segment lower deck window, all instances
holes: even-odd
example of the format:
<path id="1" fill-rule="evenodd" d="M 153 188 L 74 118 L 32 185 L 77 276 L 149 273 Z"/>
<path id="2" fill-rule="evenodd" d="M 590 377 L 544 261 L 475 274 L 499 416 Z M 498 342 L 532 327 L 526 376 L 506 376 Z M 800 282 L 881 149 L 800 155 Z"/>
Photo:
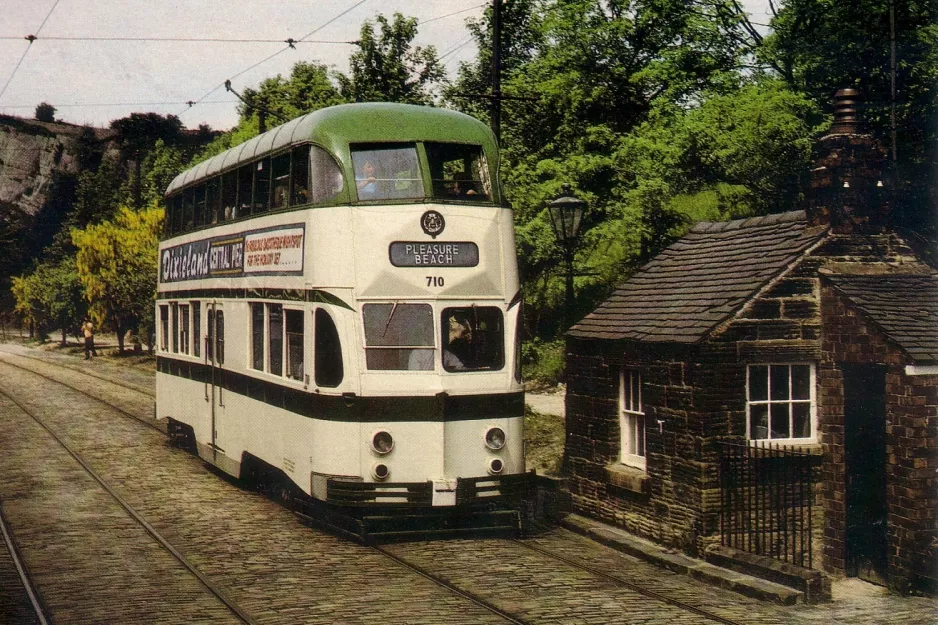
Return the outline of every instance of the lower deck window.
<path id="1" fill-rule="evenodd" d="M 170 331 L 169 328 L 169 310 L 167 305 L 162 305 L 159 307 L 160 319 L 160 349 L 165 352 L 169 350 L 168 345 Z"/>
<path id="2" fill-rule="evenodd" d="M 296 380 L 303 380 L 304 374 L 304 318 L 303 311 L 297 310 L 286 310 L 285 314 L 286 350 L 286 368 L 287 376 Z"/>
<path id="3" fill-rule="evenodd" d="M 365 329 L 366 365 L 369 370 L 432 370 L 434 349 L 433 324 L 433 315 L 431 305 L 425 304 L 377 303 L 379 304 L 365 304 L 363 308 L 363 317 Z"/>
<path id="4" fill-rule="evenodd" d="M 444 370 L 449 372 L 464 371 L 499 370 L 504 367 L 504 338 L 503 315 L 498 307 L 469 307 L 447 308 L 443 310 L 441 319 L 442 339 L 442 362 Z"/>

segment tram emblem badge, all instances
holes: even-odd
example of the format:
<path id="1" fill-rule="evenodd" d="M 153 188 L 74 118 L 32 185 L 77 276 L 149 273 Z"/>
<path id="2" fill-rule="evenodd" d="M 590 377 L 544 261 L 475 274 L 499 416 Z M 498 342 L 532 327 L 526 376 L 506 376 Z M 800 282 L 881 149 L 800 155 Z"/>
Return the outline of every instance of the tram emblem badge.
<path id="1" fill-rule="evenodd" d="M 425 233 L 433 238 L 435 238 L 442 233 L 445 227 L 445 221 L 442 215 L 438 211 L 430 210 L 424 213 L 421 218 L 420 223 L 422 229 Z"/>

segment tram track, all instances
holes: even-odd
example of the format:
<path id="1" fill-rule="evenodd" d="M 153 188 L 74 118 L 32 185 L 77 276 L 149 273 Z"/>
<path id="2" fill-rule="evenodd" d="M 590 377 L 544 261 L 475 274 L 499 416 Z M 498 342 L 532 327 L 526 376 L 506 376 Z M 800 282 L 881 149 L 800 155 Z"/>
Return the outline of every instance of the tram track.
<path id="1" fill-rule="evenodd" d="M 177 549 L 149 523 L 124 499 L 75 451 L 51 428 L 39 417 L 0 387 L 0 395 L 15 405 L 51 436 L 117 503 L 167 551 L 199 580 L 202 585 L 230 609 L 244 624 L 255 625 L 255 621 L 203 574 Z M 484 610 L 513 625 L 532 625 L 530 622 L 506 612 L 479 595 L 462 589 L 443 578 L 432 574 L 421 567 L 394 554 L 381 546 L 371 545 L 366 548 L 412 573 L 418 575 L 442 589 Z M 82 389 L 29 368 L 12 363 L 5 358 L 2 363 L 68 388 L 108 407 L 133 420 L 164 433 L 158 428 L 118 406 Z M 83 372 L 45 361 L 39 361 L 48 366 L 65 368 L 87 375 Z M 313 520 L 297 512 L 298 517 L 307 521 Z"/>
<path id="2" fill-rule="evenodd" d="M 541 555 L 588 573 L 619 586 L 626 588 L 649 598 L 695 614 L 725 625 L 746 625 L 738 621 L 733 620 L 686 602 L 669 596 L 596 568 L 539 547 L 527 541 L 512 539 L 512 543 L 526 549 L 536 552 Z"/>
<path id="3" fill-rule="evenodd" d="M 0 358 L 0 362 L 7 365 L 33 374 L 46 380 L 66 387 L 73 391 L 108 407 L 126 417 L 164 434 L 166 433 L 165 426 L 161 427 L 158 423 L 141 417 L 107 400 L 93 394 L 79 387 L 30 368 L 12 362 L 8 359 Z M 34 360 L 50 367 L 57 367 L 71 371 L 77 374 L 91 377 L 119 387 L 128 389 L 152 398 L 153 396 L 131 387 L 100 376 L 92 375 L 87 372 L 55 363 L 51 363 L 43 360 L 10 353 L 4 350 L 0 350 L 3 354 L 17 358 L 23 358 L 29 360 Z"/>
<path id="4" fill-rule="evenodd" d="M 239 620 L 247 625 L 257 625 L 257 621 L 251 617 L 199 570 L 157 530 L 148 522 L 106 481 L 92 468 L 84 458 L 65 443 L 60 436 L 37 415 L 0 387 L 0 397 L 4 397 L 39 425 L 67 454 L 125 510 L 127 514 L 197 579 L 207 591 L 227 607 Z"/>
<path id="5" fill-rule="evenodd" d="M 45 610 L 40 602 L 38 594 L 22 560 L 19 549 L 3 513 L 2 502 L 0 502 L 0 533 L 14 568 L 39 625 L 48 625 L 49 621 L 46 616 Z"/>
<path id="6" fill-rule="evenodd" d="M 0 347 L 0 354 L 3 354 L 37 362 L 51 366 L 69 370 L 117 386 L 142 394 L 151 398 L 155 398 L 155 391 L 150 389 L 144 390 L 135 385 L 126 383 L 88 370 L 79 366 L 72 366 L 54 362 L 33 356 L 15 353 Z"/>
<path id="7" fill-rule="evenodd" d="M 509 539 L 510 543 L 603 580 L 619 587 L 625 588 L 648 598 L 712 621 L 729 625 L 741 625 L 739 622 L 678 599 L 567 557 L 542 548 L 525 540 Z M 443 577 L 381 545 L 368 545 L 369 549 L 399 566 L 508 623 L 519 625 L 528 625 L 533 622 L 502 608 L 480 594 L 465 589 Z M 7 393 L 0 389 L 0 395 L 7 398 L 48 432 L 112 497 L 168 551 L 207 587 L 212 583 L 186 561 L 183 555 L 164 539 L 111 488 L 72 450 L 49 428 L 37 417 Z M 117 412 L 165 435 L 163 430 L 119 406 L 77 386 L 22 365 L 16 364 L 5 358 L 3 363 L 68 388 Z M 89 375 L 83 371 L 38 359 L 33 359 L 53 368 L 60 367 L 82 375 Z M 233 611 L 243 623 L 253 623 L 248 614 Z M 296 513 L 302 520 L 311 521 L 304 514 Z M 16 357 L 23 356 L 3 352 L 8 355 Z"/>

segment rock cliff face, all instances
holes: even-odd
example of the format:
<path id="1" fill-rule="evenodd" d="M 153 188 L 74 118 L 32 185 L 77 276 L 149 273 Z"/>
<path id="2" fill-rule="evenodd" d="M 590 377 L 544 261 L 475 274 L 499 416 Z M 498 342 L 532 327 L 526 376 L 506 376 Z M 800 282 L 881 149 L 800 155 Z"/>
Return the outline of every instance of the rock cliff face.
<path id="1" fill-rule="evenodd" d="M 112 130 L 90 128 L 62 123 L 48 123 L 0 115 L 0 207 L 14 208 L 33 217 L 42 209 L 49 197 L 50 188 L 55 172 L 78 174 L 82 159 L 114 148 L 111 141 L 115 134 Z"/>

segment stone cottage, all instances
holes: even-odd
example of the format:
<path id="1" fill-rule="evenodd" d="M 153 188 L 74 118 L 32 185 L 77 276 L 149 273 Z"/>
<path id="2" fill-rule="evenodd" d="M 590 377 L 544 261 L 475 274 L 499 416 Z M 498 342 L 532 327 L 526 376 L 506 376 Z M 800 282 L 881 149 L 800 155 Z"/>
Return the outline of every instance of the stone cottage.
<path id="1" fill-rule="evenodd" d="M 567 336 L 566 463 L 575 510 L 684 551 L 702 553 L 721 543 L 772 557 L 836 574 L 856 575 L 903 590 L 935 585 L 938 490 L 938 275 L 916 250 L 912 238 L 890 228 L 890 183 L 885 174 L 885 153 L 869 135 L 858 133 L 851 91 L 841 91 L 831 132 L 821 139 L 805 210 L 721 223 L 701 223 L 622 283 L 604 303 L 572 327 Z"/>

